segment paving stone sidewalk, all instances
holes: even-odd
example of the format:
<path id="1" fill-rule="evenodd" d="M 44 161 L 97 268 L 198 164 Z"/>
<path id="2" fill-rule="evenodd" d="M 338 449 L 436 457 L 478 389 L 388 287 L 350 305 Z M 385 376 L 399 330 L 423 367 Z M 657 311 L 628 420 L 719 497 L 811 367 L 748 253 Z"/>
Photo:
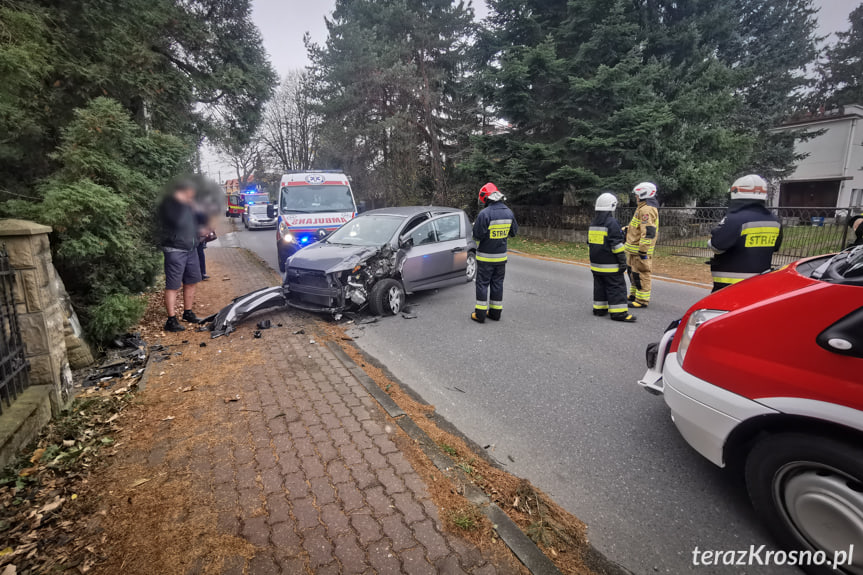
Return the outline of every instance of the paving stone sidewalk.
<path id="1" fill-rule="evenodd" d="M 196 450 L 188 465 L 214 495 L 221 529 L 244 538 L 258 548 L 252 561 L 232 560 L 225 565 L 224 573 L 261 575 L 307 573 L 460 573 L 485 574 L 522 572 L 520 565 L 497 554 L 494 560 L 458 536 L 443 531 L 439 513 L 425 484 L 393 440 L 398 426 L 388 425 L 380 407 L 326 346 L 311 342 L 313 333 L 294 334 L 312 321 L 309 316 L 291 311 L 278 311 L 260 316 L 284 326 L 264 332 L 264 337 L 256 341 L 257 359 L 242 367 L 236 380 L 215 391 L 217 400 L 208 412 L 224 419 L 213 431 L 218 440 Z M 213 279 L 201 288 L 201 298 L 221 279 L 217 273 L 229 273 L 231 289 L 238 295 L 272 284 L 275 277 L 243 249 L 211 248 L 206 251 Z M 175 441 L 168 427 L 160 433 L 150 458 L 154 464 Z M 255 319 L 231 336 L 249 338 Z M 239 402 L 222 402 L 220 394 L 241 396 Z M 221 361 L 244 362 L 244 357 L 223 357 Z"/>

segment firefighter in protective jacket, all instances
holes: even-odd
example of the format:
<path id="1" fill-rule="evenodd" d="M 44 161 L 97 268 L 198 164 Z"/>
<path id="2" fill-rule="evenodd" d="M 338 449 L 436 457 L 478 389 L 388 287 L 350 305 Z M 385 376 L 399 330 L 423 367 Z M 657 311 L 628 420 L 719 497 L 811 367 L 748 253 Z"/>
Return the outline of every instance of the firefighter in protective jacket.
<path id="1" fill-rule="evenodd" d="M 612 320 L 626 322 L 634 322 L 635 318 L 629 312 L 625 279 L 626 261 L 623 232 L 614 214 L 618 201 L 616 196 L 610 193 L 604 193 L 597 199 L 595 207 L 596 212 L 589 229 L 588 238 L 590 264 L 594 282 L 594 298 L 593 313 L 597 316 L 605 316 L 610 314 Z"/>
<path id="2" fill-rule="evenodd" d="M 659 218 L 658 210 L 657 189 L 655 183 L 643 182 L 634 188 L 633 193 L 638 197 L 638 206 L 630 223 L 627 227 L 626 234 L 625 250 L 627 255 L 627 270 L 630 280 L 630 307 L 637 308 L 648 308 L 651 296 L 652 274 L 652 260 L 658 238 Z"/>
<path id="3" fill-rule="evenodd" d="M 478 245 L 476 257 L 477 261 L 476 293 L 476 307 L 470 319 L 483 324 L 486 318 L 497 321 L 501 319 L 503 304 L 503 289 L 507 256 L 507 239 L 517 234 L 518 226 L 513 212 L 503 203 L 505 197 L 493 183 L 487 183 L 479 193 L 479 202 L 486 206 L 479 214 L 473 228 L 473 236 Z"/>
<path id="4" fill-rule="evenodd" d="M 712 232 L 708 244 L 715 254 L 711 262 L 711 269 L 715 291 L 762 273 L 771 269 L 773 255 L 781 245 L 782 233 L 780 220 L 766 207 L 768 196 L 768 185 L 764 179 L 756 175 L 747 175 L 735 181 L 731 188 L 731 199 L 726 216 Z"/>

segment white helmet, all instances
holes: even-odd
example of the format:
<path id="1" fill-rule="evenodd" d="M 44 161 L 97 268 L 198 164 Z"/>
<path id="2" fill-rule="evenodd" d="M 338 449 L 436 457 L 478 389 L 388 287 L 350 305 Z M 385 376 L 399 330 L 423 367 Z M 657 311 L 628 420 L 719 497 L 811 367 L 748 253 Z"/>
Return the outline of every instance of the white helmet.
<path id="1" fill-rule="evenodd" d="M 655 197 L 657 192 L 657 188 L 655 184 L 648 182 L 644 182 L 639 184 L 633 189 L 633 193 L 637 196 L 639 200 L 645 200 L 649 198 Z"/>
<path id="2" fill-rule="evenodd" d="M 768 185 L 765 179 L 757 175 L 752 174 L 737 179 L 732 185 L 730 192 L 732 199 L 750 199 L 764 201 L 766 202 L 768 198 Z"/>
<path id="3" fill-rule="evenodd" d="M 595 206 L 595 211 L 608 211 L 610 212 L 615 210 L 618 204 L 618 198 L 614 194 L 606 192 L 602 194 L 597 198 Z"/>

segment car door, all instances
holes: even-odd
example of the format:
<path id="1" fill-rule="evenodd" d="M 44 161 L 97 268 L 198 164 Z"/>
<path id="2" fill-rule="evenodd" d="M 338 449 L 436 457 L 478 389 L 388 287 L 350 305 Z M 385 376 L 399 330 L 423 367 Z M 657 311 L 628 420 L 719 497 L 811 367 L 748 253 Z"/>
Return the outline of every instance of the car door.
<path id="1" fill-rule="evenodd" d="M 455 259 L 458 252 L 455 248 L 457 242 L 453 240 L 439 241 L 437 221 L 443 218 L 449 217 L 453 214 L 446 214 L 426 221 L 403 234 L 400 243 L 403 251 L 402 278 L 405 289 L 410 292 L 441 287 L 455 282 L 454 275 Z"/>
<path id="2" fill-rule="evenodd" d="M 454 283 L 464 283 L 468 256 L 468 245 L 466 239 L 467 230 L 466 225 L 466 218 L 457 212 L 440 216 L 434 220 L 441 251 L 448 251 L 453 254 L 451 273 L 442 281 L 447 281 L 447 286 L 450 280 Z"/>

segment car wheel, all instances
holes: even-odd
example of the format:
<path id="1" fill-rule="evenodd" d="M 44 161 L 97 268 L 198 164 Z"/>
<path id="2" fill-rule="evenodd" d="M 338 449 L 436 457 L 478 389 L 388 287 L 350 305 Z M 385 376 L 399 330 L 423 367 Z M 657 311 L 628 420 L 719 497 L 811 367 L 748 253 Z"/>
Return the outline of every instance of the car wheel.
<path id="1" fill-rule="evenodd" d="M 384 315 L 395 315 L 399 313 L 404 306 L 405 300 L 405 292 L 402 285 L 399 281 L 388 278 L 380 281 L 372 287 L 369 298 L 369 303 L 372 313 L 377 316 Z"/>
<path id="2" fill-rule="evenodd" d="M 476 256 L 475 252 L 469 252 L 467 257 L 466 268 L 466 279 L 468 283 L 473 281 L 476 279 L 477 271 L 477 263 Z"/>
<path id="3" fill-rule="evenodd" d="M 812 435 L 786 433 L 768 436 L 757 443 L 747 457 L 745 473 L 747 488 L 753 505 L 779 543 L 788 550 L 824 551 L 830 560 L 843 552 L 847 554 L 850 545 L 863 541 L 863 449 L 841 441 Z M 830 565 L 801 567 L 810 574 L 832 573 L 863 574 L 863 554 L 855 553 L 852 565 L 846 565 L 835 571 Z"/>

